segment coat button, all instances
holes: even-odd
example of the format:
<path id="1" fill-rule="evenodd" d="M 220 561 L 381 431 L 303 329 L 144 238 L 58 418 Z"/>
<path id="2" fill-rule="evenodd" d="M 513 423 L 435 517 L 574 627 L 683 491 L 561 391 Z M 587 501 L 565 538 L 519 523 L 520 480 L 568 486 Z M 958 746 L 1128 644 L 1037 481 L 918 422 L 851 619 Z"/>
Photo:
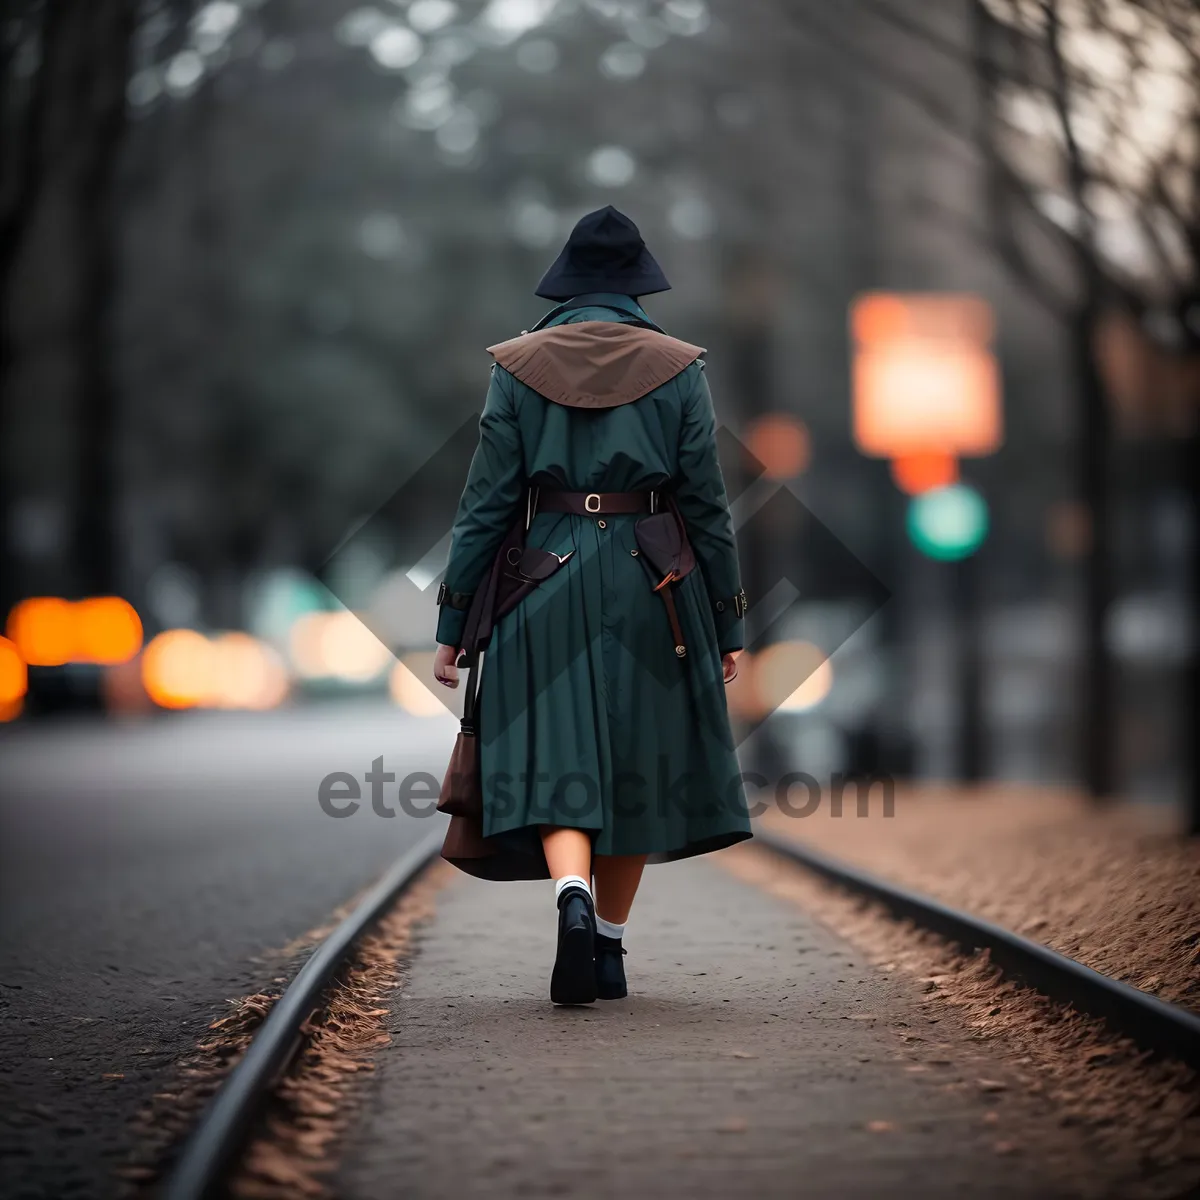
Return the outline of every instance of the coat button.
<path id="1" fill-rule="evenodd" d="M 632 556 L 637 556 L 639 552 L 638 548 L 633 548 L 630 552 Z"/>
<path id="2" fill-rule="evenodd" d="M 717 601 L 715 605 L 718 612 L 723 612 L 725 608 L 725 605 L 723 601 Z"/>
<path id="3" fill-rule="evenodd" d="M 600 528 L 606 528 L 606 523 L 603 519 L 597 520 L 597 526 Z"/>

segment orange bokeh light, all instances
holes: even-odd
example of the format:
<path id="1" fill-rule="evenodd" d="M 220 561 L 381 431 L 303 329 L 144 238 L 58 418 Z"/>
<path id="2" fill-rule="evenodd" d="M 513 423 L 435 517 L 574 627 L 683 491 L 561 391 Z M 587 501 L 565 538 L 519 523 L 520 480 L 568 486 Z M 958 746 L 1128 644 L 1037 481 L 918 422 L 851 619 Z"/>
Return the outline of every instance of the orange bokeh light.
<path id="1" fill-rule="evenodd" d="M 172 629 L 153 638 L 141 656 L 141 680 L 147 696 L 155 705 L 170 709 L 209 708 L 263 710 L 276 707 L 287 698 L 289 684 L 286 668 L 276 651 L 250 634 L 236 631 L 219 634 L 211 638 L 191 629 Z"/>
<path id="2" fill-rule="evenodd" d="M 752 423 L 747 435 L 746 446 L 763 467 L 767 478 L 778 480 L 789 479 L 802 474 L 809 464 L 811 456 L 811 445 L 808 429 L 800 419 L 784 413 L 766 414 Z"/>
<path id="3" fill-rule="evenodd" d="M 83 600 L 74 605 L 76 625 L 76 644 L 75 657 L 90 662 L 107 665 L 113 665 L 129 661 L 141 649 L 143 633 L 141 622 L 133 606 L 119 597 L 111 596 Z"/>
<path id="4" fill-rule="evenodd" d="M 4 637 L 0 637 L 0 708 L 19 705 L 28 690 L 28 674 L 26 664 L 14 642 Z"/>
<path id="5" fill-rule="evenodd" d="M 72 661 L 111 665 L 128 661 L 136 655 L 142 645 L 142 624 L 132 605 L 117 596 L 105 596 L 73 602 L 57 597 L 32 597 L 18 603 L 8 617 L 7 633 L 29 666 L 58 666 Z"/>
<path id="6" fill-rule="evenodd" d="M 172 629 L 159 634 L 146 646 L 141 662 L 142 681 L 149 699 L 161 707 L 175 709 L 191 708 L 204 703 L 213 691 L 215 661 L 212 644 L 201 633 L 186 629 Z"/>
<path id="7" fill-rule="evenodd" d="M 51 597 L 32 597 L 17 604 L 10 613 L 7 625 L 7 635 L 15 645 L 25 663 L 32 666 L 59 666 L 71 661 L 75 644 L 73 606 L 67 600 Z"/>
<path id="8" fill-rule="evenodd" d="M 212 693 L 203 699 L 206 705 L 220 708 L 262 710 L 276 707 L 286 698 L 288 691 L 288 677 L 283 662 L 274 650 L 248 633 L 234 631 L 219 635 L 212 641 Z"/>
<path id="9" fill-rule="evenodd" d="M 833 672 L 825 652 L 812 643 L 804 641 L 780 641 L 766 647 L 753 659 L 754 695 L 761 713 L 766 714 L 778 709 L 786 711 L 803 711 L 818 705 L 832 688 Z"/>
<path id="10" fill-rule="evenodd" d="M 956 482 L 959 477 L 958 462 L 953 455 L 928 452 L 906 455 L 893 460 L 891 466 L 892 477 L 897 486 L 906 494 L 915 495 Z"/>

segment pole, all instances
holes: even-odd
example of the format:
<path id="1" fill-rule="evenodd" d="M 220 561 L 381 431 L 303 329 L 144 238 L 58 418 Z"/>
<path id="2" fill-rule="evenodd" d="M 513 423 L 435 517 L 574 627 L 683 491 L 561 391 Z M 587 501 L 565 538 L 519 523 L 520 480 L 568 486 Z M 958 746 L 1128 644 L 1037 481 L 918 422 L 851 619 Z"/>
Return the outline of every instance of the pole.
<path id="1" fill-rule="evenodd" d="M 978 783 L 984 776 L 984 745 L 982 643 L 978 551 L 951 564 L 952 611 L 954 615 L 958 708 L 957 776 L 965 783 Z"/>

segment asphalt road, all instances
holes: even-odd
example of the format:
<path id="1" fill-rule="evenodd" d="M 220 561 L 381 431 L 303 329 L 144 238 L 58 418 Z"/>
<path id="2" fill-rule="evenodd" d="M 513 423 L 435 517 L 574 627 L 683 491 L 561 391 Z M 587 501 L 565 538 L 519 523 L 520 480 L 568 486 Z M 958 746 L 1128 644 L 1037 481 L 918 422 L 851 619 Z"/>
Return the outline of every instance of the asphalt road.
<path id="1" fill-rule="evenodd" d="M 0 1193 L 6 1197 L 104 1197 L 115 1190 L 113 1173 L 129 1151 L 132 1120 L 229 999 L 259 990 L 273 974 L 262 960 L 320 923 L 432 826 L 401 812 L 391 819 L 374 815 L 365 783 L 363 806 L 352 816 L 334 820 L 318 806 L 318 784 L 331 772 L 345 771 L 361 780 L 377 756 L 395 773 L 443 773 L 456 728 L 453 718 L 416 719 L 384 705 L 332 705 L 270 714 L 179 714 L 126 725 L 74 720 L 0 728 Z M 395 809 L 396 783 L 384 785 Z"/>

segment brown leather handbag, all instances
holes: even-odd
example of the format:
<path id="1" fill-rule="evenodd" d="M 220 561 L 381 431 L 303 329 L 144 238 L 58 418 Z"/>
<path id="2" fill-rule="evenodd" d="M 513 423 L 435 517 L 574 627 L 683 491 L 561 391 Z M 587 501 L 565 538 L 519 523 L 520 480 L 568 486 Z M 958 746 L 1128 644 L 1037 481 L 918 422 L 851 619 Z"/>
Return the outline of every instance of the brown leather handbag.
<path id="1" fill-rule="evenodd" d="M 670 625 L 677 657 L 685 658 L 687 650 L 677 612 L 672 589 L 674 584 L 692 571 L 696 562 L 693 550 L 687 536 L 685 523 L 673 497 L 666 496 L 667 509 L 642 518 L 635 523 L 634 531 L 642 559 L 656 579 L 653 589 L 664 601 Z"/>
<path id="2" fill-rule="evenodd" d="M 481 655 L 477 655 L 470 665 L 467 676 L 463 715 L 446 773 L 443 780 L 437 805 L 438 810 L 451 816 L 478 820 L 482 818 L 482 790 L 479 764 L 478 737 L 475 721 L 475 708 L 478 692 L 478 677 Z"/>
<path id="3" fill-rule="evenodd" d="M 478 634 L 487 609 L 494 603 L 495 572 L 493 567 L 483 585 L 476 591 L 464 626 L 463 643 L 457 664 L 460 668 L 467 667 L 463 709 L 459 730 L 442 784 L 437 805 L 438 810 L 451 816 L 480 822 L 482 815 L 482 782 L 480 776 L 476 711 L 482 655 Z"/>

